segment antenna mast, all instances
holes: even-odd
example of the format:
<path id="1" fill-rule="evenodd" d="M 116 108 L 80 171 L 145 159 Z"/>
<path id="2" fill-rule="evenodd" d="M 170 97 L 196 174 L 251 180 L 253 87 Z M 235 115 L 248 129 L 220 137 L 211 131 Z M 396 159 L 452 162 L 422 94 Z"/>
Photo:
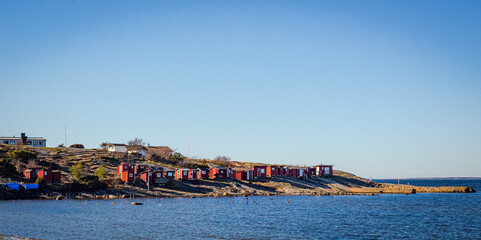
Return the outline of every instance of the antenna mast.
<path id="1" fill-rule="evenodd" d="M 187 158 L 191 157 L 190 156 L 190 120 L 188 123 L 188 149 Z"/>
<path id="2" fill-rule="evenodd" d="M 67 127 L 66 120 L 66 114 L 65 112 L 64 127 L 64 141 L 65 145 L 63 146 L 67 147 L 67 135 L 66 131 Z"/>

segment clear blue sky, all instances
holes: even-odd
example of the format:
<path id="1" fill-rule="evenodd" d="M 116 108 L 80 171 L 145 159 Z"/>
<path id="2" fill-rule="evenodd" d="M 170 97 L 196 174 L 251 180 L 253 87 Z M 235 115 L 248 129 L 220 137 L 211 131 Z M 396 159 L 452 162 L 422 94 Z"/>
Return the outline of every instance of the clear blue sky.
<path id="1" fill-rule="evenodd" d="M 462 176 L 481 176 L 481 1 L 5 1 L 1 0 L 0 8 L 0 136 L 13 136 L 25 132 L 30 136 L 44 136 L 51 147 L 64 142 L 64 116 L 67 115 L 67 144 L 80 143 L 92 149 L 104 141 L 122 143 L 137 136 L 152 145 L 166 145 L 190 157 L 212 158 L 218 155 L 230 156 L 232 160 L 301 165 L 332 164 L 338 169 L 373 178 Z M 187 146 L 190 131 L 190 152 Z"/>

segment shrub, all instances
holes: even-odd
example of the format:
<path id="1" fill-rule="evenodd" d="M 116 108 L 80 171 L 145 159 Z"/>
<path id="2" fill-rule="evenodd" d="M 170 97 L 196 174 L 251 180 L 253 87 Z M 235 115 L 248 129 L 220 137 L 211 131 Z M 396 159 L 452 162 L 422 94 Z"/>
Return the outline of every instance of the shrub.
<path id="1" fill-rule="evenodd" d="M 8 152 L 9 158 L 15 160 L 19 161 L 23 163 L 27 163 L 29 160 L 33 160 L 37 158 L 38 153 L 34 151 L 24 150 L 12 150 Z"/>
<path id="2" fill-rule="evenodd" d="M 99 168 L 94 171 L 94 175 L 98 177 L 99 180 L 103 180 L 107 178 L 108 177 L 108 173 L 104 167 L 102 166 L 99 167 Z"/>
<path id="3" fill-rule="evenodd" d="M 187 157 L 183 156 L 181 153 L 175 152 L 174 152 L 170 158 L 169 160 L 175 165 L 181 165 L 183 162 Z"/>
<path id="4" fill-rule="evenodd" d="M 204 168 L 209 168 L 207 164 L 200 164 L 189 162 L 184 162 L 182 165 L 182 167 L 191 169 Z"/>
<path id="5" fill-rule="evenodd" d="M 80 144 L 76 143 L 78 144 L 73 144 L 68 147 L 71 148 L 82 148 L 83 150 L 84 146 L 85 145 Z"/>
<path id="6" fill-rule="evenodd" d="M 8 159 L 0 159 L 0 168 L 2 168 L 6 170 L 8 172 L 14 174 L 18 174 L 18 173 L 14 165 L 9 162 Z"/>
<path id="7" fill-rule="evenodd" d="M 42 185 L 44 183 L 44 179 L 42 178 L 37 177 L 36 181 L 34 182 L 37 184 Z"/>
<path id="8" fill-rule="evenodd" d="M 96 189 L 103 188 L 107 186 L 107 184 L 100 182 L 98 177 L 93 175 L 88 175 L 90 176 L 81 177 L 83 178 L 79 179 L 79 183 L 86 186 L 89 189 Z"/>
<path id="9" fill-rule="evenodd" d="M 102 142 L 100 145 L 101 149 L 102 149 L 106 150 L 108 147 L 109 143 L 107 142 Z"/>
<path id="10" fill-rule="evenodd" d="M 79 162 L 75 165 L 71 166 L 69 169 L 72 176 L 75 180 L 80 180 L 85 174 L 85 170 L 83 164 Z"/>

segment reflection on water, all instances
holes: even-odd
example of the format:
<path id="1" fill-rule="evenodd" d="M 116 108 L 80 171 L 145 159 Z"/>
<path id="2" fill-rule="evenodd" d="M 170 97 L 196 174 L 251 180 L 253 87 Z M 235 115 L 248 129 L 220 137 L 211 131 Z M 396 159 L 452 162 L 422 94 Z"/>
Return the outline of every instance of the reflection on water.
<path id="1" fill-rule="evenodd" d="M 481 236 L 481 196 L 479 192 L 471 194 L 424 194 L 402 195 L 358 196 L 306 196 L 253 197 L 258 204 L 252 203 L 252 197 L 247 205 L 244 198 L 179 198 L 174 201 L 170 199 L 135 199 L 144 202 L 143 206 L 132 206 L 129 200 L 103 200 L 81 201 L 76 200 L 48 201 L 29 200 L 0 202 L 0 210 L 3 218 L 0 222 L 0 233 L 48 239 L 104 239 L 108 238 L 123 239 L 154 239 L 167 238 L 196 239 L 200 238 L 211 239 L 287 239 L 298 238 L 302 239 L 335 238 L 368 239 L 386 239 L 399 238 L 426 239 L 455 238 L 476 239 Z M 479 186 L 480 180 L 473 184 Z"/>

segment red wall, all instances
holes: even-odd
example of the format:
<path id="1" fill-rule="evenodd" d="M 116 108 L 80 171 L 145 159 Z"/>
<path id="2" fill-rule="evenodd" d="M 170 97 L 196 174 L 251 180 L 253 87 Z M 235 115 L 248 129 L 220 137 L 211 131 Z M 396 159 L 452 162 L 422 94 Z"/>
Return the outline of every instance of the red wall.
<path id="1" fill-rule="evenodd" d="M 134 182 L 135 180 L 135 175 L 133 170 L 128 170 L 130 171 L 123 171 L 122 174 L 122 181 L 127 182 Z"/>
<path id="2" fill-rule="evenodd" d="M 176 170 L 176 179 L 187 180 L 189 179 L 189 171 L 187 170 L 183 170 L 180 169 Z"/>
<path id="3" fill-rule="evenodd" d="M 266 173 L 266 168 L 268 167 L 264 166 L 254 166 L 254 177 L 259 178 L 265 178 L 267 176 Z"/>
<path id="4" fill-rule="evenodd" d="M 198 177 L 197 178 L 201 179 L 205 179 L 209 178 L 210 171 L 207 169 L 199 169 L 197 173 Z M 203 171 L 206 173 L 202 174 L 202 172 Z"/>
<path id="5" fill-rule="evenodd" d="M 39 178 L 43 178 L 45 182 L 53 182 L 53 177 L 52 170 L 46 169 L 44 170 L 39 170 L 37 171 L 37 175 Z"/>
<path id="6" fill-rule="evenodd" d="M 219 169 L 215 167 L 213 168 L 211 168 L 209 172 L 210 172 L 209 174 L 210 178 L 227 178 L 227 169 Z"/>

